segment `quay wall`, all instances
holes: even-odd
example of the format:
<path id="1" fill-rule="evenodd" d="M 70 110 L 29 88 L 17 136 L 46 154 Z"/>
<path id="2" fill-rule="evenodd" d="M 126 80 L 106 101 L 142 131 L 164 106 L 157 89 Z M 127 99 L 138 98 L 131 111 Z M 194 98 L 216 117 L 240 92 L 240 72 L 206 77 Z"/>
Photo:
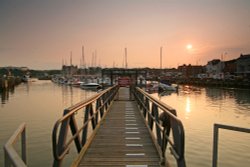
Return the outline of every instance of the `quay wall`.
<path id="1" fill-rule="evenodd" d="M 177 81 L 178 84 L 182 84 L 193 85 L 199 86 L 216 87 L 222 87 L 231 88 L 235 88 L 250 89 L 250 81 L 246 81 L 230 80 L 181 80 Z"/>

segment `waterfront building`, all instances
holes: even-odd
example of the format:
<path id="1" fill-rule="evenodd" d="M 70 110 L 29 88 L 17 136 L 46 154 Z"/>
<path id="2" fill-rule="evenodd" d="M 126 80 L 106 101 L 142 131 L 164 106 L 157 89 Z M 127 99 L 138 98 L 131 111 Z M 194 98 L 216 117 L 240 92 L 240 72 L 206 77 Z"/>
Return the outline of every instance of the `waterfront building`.
<path id="1" fill-rule="evenodd" d="M 223 70 L 222 70 L 224 74 L 224 79 L 234 79 L 236 74 L 237 68 L 236 63 L 236 59 L 232 59 L 234 60 L 224 61 L 224 65 L 225 65 Z"/>
<path id="2" fill-rule="evenodd" d="M 243 77 L 250 78 L 250 54 L 245 55 L 241 54 L 239 58 L 236 60 L 237 72 L 238 75 Z"/>
<path id="3" fill-rule="evenodd" d="M 224 67 L 223 71 L 225 74 L 229 74 L 234 75 L 236 73 L 237 69 L 236 63 L 236 59 L 232 59 L 234 60 L 224 61 Z"/>
<path id="4" fill-rule="evenodd" d="M 210 61 L 209 61 L 206 66 L 206 73 L 207 71 L 208 78 L 219 79 L 224 79 L 224 75 L 223 70 L 225 66 L 225 63 L 219 59 L 214 59 Z"/>
<path id="5" fill-rule="evenodd" d="M 204 67 L 200 65 L 192 65 L 190 64 L 188 65 L 185 64 L 181 66 L 178 66 L 178 71 L 183 74 L 181 75 L 185 78 L 195 78 L 199 76 L 197 75 L 204 73 L 205 71 Z"/>
<path id="6" fill-rule="evenodd" d="M 162 80 L 171 79 L 176 77 L 180 75 L 179 71 L 175 68 L 171 68 L 157 69 L 156 69 L 145 68 L 140 70 L 143 70 L 147 71 L 146 78 L 146 79 L 151 80 Z"/>
<path id="7" fill-rule="evenodd" d="M 62 74 L 67 77 L 70 77 L 77 74 L 78 68 L 78 67 L 73 65 L 67 66 L 68 65 L 63 65 L 62 68 Z"/>

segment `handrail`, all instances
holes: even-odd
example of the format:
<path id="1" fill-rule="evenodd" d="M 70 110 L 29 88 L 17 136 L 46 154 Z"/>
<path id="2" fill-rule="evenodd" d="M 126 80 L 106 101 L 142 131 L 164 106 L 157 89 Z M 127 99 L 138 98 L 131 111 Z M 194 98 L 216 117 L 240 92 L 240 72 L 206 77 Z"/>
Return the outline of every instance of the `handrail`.
<path id="1" fill-rule="evenodd" d="M 156 147 L 161 158 L 162 164 L 165 164 L 166 160 L 165 154 L 168 143 L 170 146 L 170 150 L 173 156 L 175 157 L 178 167 L 186 167 L 185 159 L 184 155 L 185 141 L 184 128 L 181 120 L 177 117 L 176 110 L 158 100 L 139 88 L 134 88 L 134 95 L 135 99 L 139 105 L 139 108 L 141 111 L 153 139 L 155 142 Z M 156 134 L 154 135 L 153 130 L 155 125 Z M 170 133 L 172 131 L 172 139 L 171 141 Z"/>
<path id="2" fill-rule="evenodd" d="M 91 121 L 92 129 L 93 131 L 95 128 L 102 119 L 104 115 L 110 106 L 112 101 L 114 100 L 119 88 L 116 84 L 115 86 L 109 88 L 101 92 L 82 102 L 75 104 L 75 105 L 64 110 L 63 116 L 57 120 L 54 126 L 52 134 L 52 141 L 54 161 L 53 166 L 56 167 L 60 167 L 64 158 L 69 151 L 69 147 L 74 140 L 78 153 L 80 153 L 81 149 L 84 147 L 87 140 L 88 132 L 88 126 Z M 83 110 L 84 116 L 84 120 L 82 124 L 79 129 L 75 119 L 75 114 L 82 109 Z M 68 129 L 70 128 L 72 135 L 67 141 L 68 133 Z"/>
<path id="3" fill-rule="evenodd" d="M 244 128 L 233 126 L 226 125 L 220 124 L 214 124 L 214 128 L 213 141 L 213 166 L 211 167 L 217 167 L 218 153 L 218 143 L 219 133 L 219 129 L 223 129 L 228 130 L 241 132 L 248 133 L 250 133 L 250 129 Z"/>
<path id="4" fill-rule="evenodd" d="M 5 145 L 4 146 L 5 165 L 5 167 L 12 167 L 10 166 L 19 167 L 27 167 L 26 162 L 26 132 L 25 132 L 26 127 L 25 123 L 22 123 L 9 139 Z M 21 146 L 22 158 L 20 158 L 20 157 L 16 151 L 13 146 L 17 141 L 20 135 L 21 135 Z"/>

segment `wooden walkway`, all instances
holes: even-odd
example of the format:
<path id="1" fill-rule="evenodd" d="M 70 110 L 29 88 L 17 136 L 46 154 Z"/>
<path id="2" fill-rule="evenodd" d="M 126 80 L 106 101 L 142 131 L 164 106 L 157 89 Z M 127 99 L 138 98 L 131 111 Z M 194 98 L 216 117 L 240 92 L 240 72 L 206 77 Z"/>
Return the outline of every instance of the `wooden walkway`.
<path id="1" fill-rule="evenodd" d="M 110 111 L 107 114 L 105 119 L 102 123 L 97 133 L 89 147 L 86 152 L 81 158 L 79 166 L 82 167 L 108 166 L 137 167 L 153 167 L 160 166 L 160 158 L 156 149 L 153 143 L 150 135 L 142 117 L 140 114 L 135 101 L 129 100 L 129 88 L 120 88 L 119 92 L 119 96 L 118 100 L 114 101 Z"/>

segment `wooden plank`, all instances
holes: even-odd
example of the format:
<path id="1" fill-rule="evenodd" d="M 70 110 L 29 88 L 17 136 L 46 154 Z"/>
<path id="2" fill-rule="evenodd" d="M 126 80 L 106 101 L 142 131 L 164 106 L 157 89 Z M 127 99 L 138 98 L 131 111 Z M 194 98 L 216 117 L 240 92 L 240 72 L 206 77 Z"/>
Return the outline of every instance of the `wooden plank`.
<path id="1" fill-rule="evenodd" d="M 82 167 L 86 166 L 90 167 L 101 166 L 116 166 L 141 167 L 160 166 L 160 158 L 146 126 L 136 105 L 135 101 L 129 101 L 129 97 L 128 88 L 124 88 L 119 90 L 119 96 L 120 100 L 115 101 L 112 106 L 111 109 L 107 114 L 105 120 L 101 124 L 100 128 L 92 142 L 90 143 L 90 147 L 87 149 L 80 162 L 79 166 Z"/>

